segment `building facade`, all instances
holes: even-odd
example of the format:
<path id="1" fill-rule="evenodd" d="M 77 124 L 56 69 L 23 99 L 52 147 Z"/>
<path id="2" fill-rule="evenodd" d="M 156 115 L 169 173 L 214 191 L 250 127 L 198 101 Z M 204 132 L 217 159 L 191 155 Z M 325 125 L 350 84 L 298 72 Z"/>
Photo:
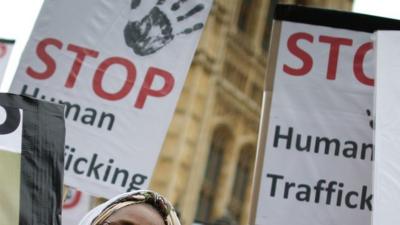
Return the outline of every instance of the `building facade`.
<path id="1" fill-rule="evenodd" d="M 184 225 L 192 225 L 195 221 L 201 224 L 224 224 L 223 221 L 240 225 L 249 224 L 252 175 L 256 154 L 257 138 L 261 108 L 270 26 L 268 22 L 270 7 L 277 0 L 214 0 L 213 6 L 181 95 L 150 185 L 151 189 L 159 192 L 169 198 L 179 211 Z M 336 9 L 351 10 L 353 0 L 287 0 L 280 3 L 305 5 Z"/>

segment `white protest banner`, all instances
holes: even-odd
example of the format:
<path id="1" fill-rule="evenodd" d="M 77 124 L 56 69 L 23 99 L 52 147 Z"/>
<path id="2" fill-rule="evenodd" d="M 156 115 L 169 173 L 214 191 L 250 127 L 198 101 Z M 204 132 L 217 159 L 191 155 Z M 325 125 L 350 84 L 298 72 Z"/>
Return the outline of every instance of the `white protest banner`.
<path id="1" fill-rule="evenodd" d="M 396 27 L 400 28 L 400 22 L 386 19 L 357 14 L 292 6 L 279 5 L 275 12 L 274 30 L 269 58 L 269 76 L 274 76 L 272 90 L 267 78 L 263 107 L 268 107 L 268 94 L 273 90 L 270 110 L 268 118 L 269 108 L 264 108 L 259 141 L 259 159 L 264 165 L 257 168 L 260 177 L 255 220 L 254 224 L 261 225 L 269 224 L 278 225 L 294 224 L 299 225 L 343 224 L 362 225 L 371 224 L 372 199 L 373 131 L 370 125 L 373 102 L 374 69 L 371 34 L 377 28 L 386 27 L 390 29 Z"/>
<path id="2" fill-rule="evenodd" d="M 0 81 L 2 81 L 9 59 L 10 58 L 12 49 L 15 43 L 15 41 L 14 40 L 2 39 L 0 37 Z"/>
<path id="3" fill-rule="evenodd" d="M 68 192 L 63 204 L 62 219 L 62 224 L 65 225 L 75 225 L 79 223 L 79 222 L 91 208 L 91 200 L 90 196 L 76 189 L 72 188 L 68 188 Z"/>
<path id="4" fill-rule="evenodd" d="M 400 80 L 400 65 L 399 61 L 400 53 L 400 31 L 377 31 L 376 38 L 374 43 L 376 55 L 376 77 L 375 100 L 375 114 L 376 118 L 375 125 L 375 149 L 374 182 L 373 181 L 374 191 L 374 202 L 373 225 L 385 225 L 400 224 L 399 204 L 400 198 L 400 140 L 400 124 L 398 119 L 400 114 L 399 98 L 400 94 L 399 84 Z"/>
<path id="5" fill-rule="evenodd" d="M 11 87 L 11 92 L 31 95 L 37 98 L 65 104 L 67 125 L 65 164 L 65 183 L 89 194 L 97 196 L 110 197 L 122 192 L 146 188 L 156 162 L 201 33 L 213 0 L 173 0 L 169 1 L 161 0 L 65 0 L 53 1 L 49 0 L 44 3 L 30 39 L 24 52 Z"/>

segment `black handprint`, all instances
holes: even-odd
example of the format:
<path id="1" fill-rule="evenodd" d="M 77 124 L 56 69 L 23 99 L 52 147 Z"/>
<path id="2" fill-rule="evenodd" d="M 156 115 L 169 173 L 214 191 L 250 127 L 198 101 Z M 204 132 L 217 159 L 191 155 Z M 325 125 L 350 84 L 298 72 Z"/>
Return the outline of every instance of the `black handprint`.
<path id="1" fill-rule="evenodd" d="M 374 126 L 374 121 L 373 120 L 371 111 L 368 109 L 366 109 L 366 113 L 369 118 L 369 125 L 373 130 Z"/>
<path id="2" fill-rule="evenodd" d="M 170 20 L 160 7 L 165 6 L 166 0 L 158 0 L 156 4 L 145 17 L 138 21 L 129 21 L 124 29 L 124 36 L 126 44 L 138 55 L 143 56 L 155 53 L 173 40 L 175 36 L 183 34 L 189 34 L 195 31 L 202 29 L 204 25 L 203 23 L 198 23 L 191 27 L 183 30 L 178 33 L 174 33 L 174 28 Z M 205 9 L 203 4 L 198 4 L 185 14 L 177 17 L 176 22 L 178 23 Z M 170 10 L 174 11 L 178 11 L 183 4 L 191 0 L 177 0 L 171 5 Z M 131 0 L 131 9 L 136 9 L 140 4 L 142 0 Z"/>

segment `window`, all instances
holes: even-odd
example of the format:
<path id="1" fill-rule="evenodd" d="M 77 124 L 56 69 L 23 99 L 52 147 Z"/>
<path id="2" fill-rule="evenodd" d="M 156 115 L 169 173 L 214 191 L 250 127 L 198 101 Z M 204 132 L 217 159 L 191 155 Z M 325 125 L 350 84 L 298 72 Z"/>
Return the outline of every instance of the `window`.
<path id="1" fill-rule="evenodd" d="M 243 207 L 248 187 L 251 181 L 252 175 L 252 170 L 254 162 L 254 156 L 255 148 L 251 145 L 249 145 L 241 150 L 237 167 L 235 177 L 231 200 L 229 207 L 231 213 L 235 220 L 240 223 L 241 216 L 243 211 Z"/>
<path id="2" fill-rule="evenodd" d="M 262 40 L 262 47 L 264 51 L 268 50 L 270 38 L 270 36 L 272 25 L 274 11 L 278 2 L 278 0 L 270 0 L 270 2 L 266 19 Z"/>
<path id="3" fill-rule="evenodd" d="M 215 187 L 218 186 L 218 182 L 223 161 L 224 155 L 224 151 L 228 142 L 229 134 L 226 129 L 220 128 L 214 132 L 214 133 L 210 147 L 210 150 L 207 163 L 204 180 L 202 186 L 198 206 L 197 205 L 196 221 L 207 223 L 211 222 L 212 211 L 216 197 Z"/>
<path id="4" fill-rule="evenodd" d="M 267 50 L 269 46 L 270 34 L 270 27 L 268 27 L 269 23 L 264 29 L 262 41 L 262 46 L 263 50 Z"/>
<path id="5" fill-rule="evenodd" d="M 242 73 L 233 66 L 232 63 L 226 62 L 224 66 L 224 70 L 222 74 L 224 78 L 238 89 L 243 92 L 245 91 L 245 88 L 247 79 L 246 75 Z"/>
<path id="6" fill-rule="evenodd" d="M 248 25 L 248 20 L 250 19 L 251 11 L 251 7 L 253 0 L 243 0 L 241 6 L 239 14 L 238 23 L 237 25 L 240 31 L 246 31 L 247 23 Z"/>

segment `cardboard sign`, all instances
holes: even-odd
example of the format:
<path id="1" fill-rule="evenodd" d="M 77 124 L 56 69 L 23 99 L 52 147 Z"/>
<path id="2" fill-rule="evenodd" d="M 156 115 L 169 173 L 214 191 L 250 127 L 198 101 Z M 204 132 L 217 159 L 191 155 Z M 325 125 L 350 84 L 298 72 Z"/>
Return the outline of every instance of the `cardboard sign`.
<path id="1" fill-rule="evenodd" d="M 122 192 L 146 188 L 148 184 L 171 119 L 202 30 L 211 6 L 211 0 L 174 1 L 150 0 L 108 0 L 104 1 L 92 0 L 63 0 L 59 1 L 45 1 L 29 42 L 23 55 L 11 88 L 11 92 L 31 95 L 37 98 L 66 105 L 67 136 L 66 141 L 65 183 L 92 195 L 110 197 Z"/>
<path id="2" fill-rule="evenodd" d="M 0 39 L 0 81 L 2 81 L 4 74 L 6 70 L 7 64 L 11 55 L 11 52 L 15 42 L 14 40 Z"/>
<path id="3" fill-rule="evenodd" d="M 339 224 L 371 225 L 372 199 L 372 168 L 374 157 L 371 121 L 372 119 L 374 80 L 373 46 L 370 37 L 373 30 L 382 27 L 400 27 L 400 22 L 362 15 L 341 12 L 280 5 L 275 12 L 274 31 L 269 58 L 269 76 L 274 76 L 272 98 L 269 116 L 268 109 L 264 108 L 260 136 L 259 149 L 263 166 L 258 166 L 260 179 L 255 224 L 260 225 L 270 224 L 279 225 L 293 224 L 304 225 Z M 266 97 L 271 91 L 271 83 L 266 83 Z M 264 98 L 264 107 L 269 105 L 268 98 Z"/>
<path id="4" fill-rule="evenodd" d="M 63 106 L 40 101 L 26 97 L 2 93 L 0 96 L 0 183 L 0 224 L 15 225 L 30 224 L 34 225 L 47 224 L 61 225 L 61 200 L 63 181 L 63 156 L 65 132 L 63 110 Z"/>
<path id="5" fill-rule="evenodd" d="M 398 44 L 400 40 L 400 32 L 396 31 L 378 31 L 376 35 L 376 39 L 374 44 L 376 53 L 376 77 L 375 100 L 375 114 L 376 118 L 375 125 L 375 147 L 374 184 L 374 206 L 373 225 L 388 225 L 400 223 L 400 217 L 399 213 L 400 207 L 398 203 L 400 199 L 400 186 L 399 182 L 400 178 L 400 155 L 399 151 L 400 145 L 399 139 L 400 135 L 400 125 L 398 119 L 400 114 L 399 99 L 400 64 L 398 60 L 400 56 L 400 48 Z"/>

